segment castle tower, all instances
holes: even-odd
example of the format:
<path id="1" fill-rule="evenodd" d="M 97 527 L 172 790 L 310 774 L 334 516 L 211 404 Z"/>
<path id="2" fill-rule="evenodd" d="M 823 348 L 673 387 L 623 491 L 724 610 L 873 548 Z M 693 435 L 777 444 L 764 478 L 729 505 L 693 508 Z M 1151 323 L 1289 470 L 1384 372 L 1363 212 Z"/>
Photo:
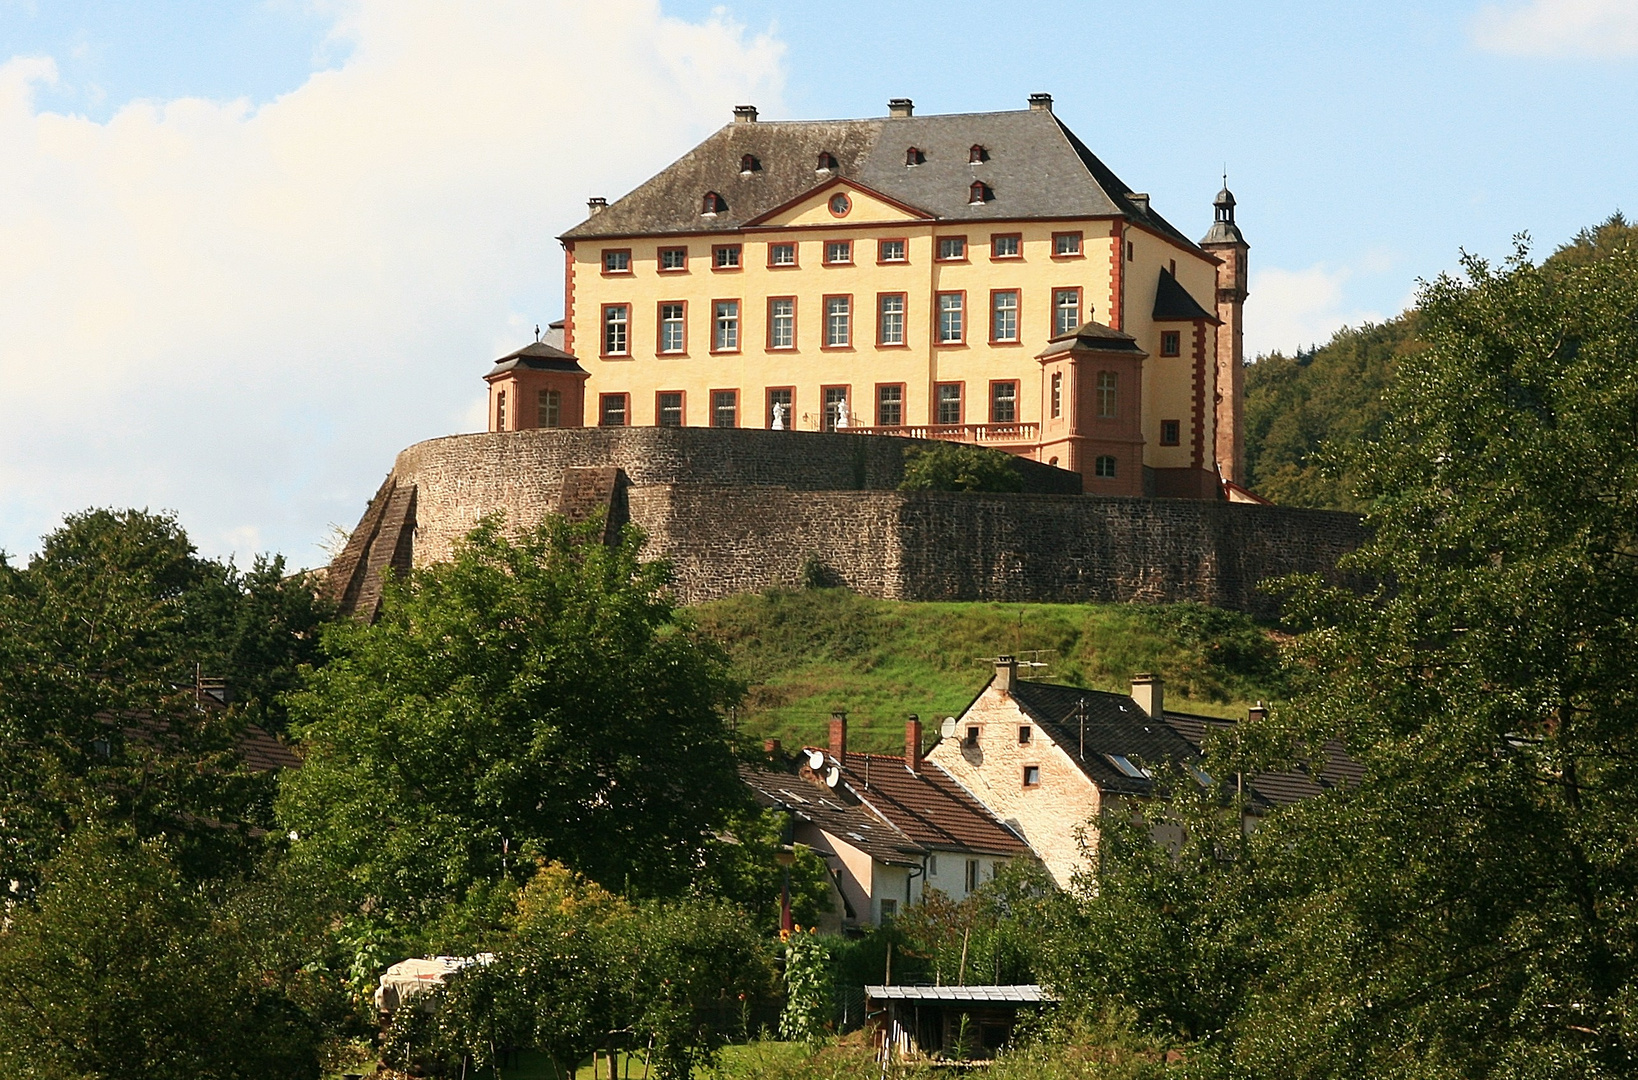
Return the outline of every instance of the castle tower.
<path id="1" fill-rule="evenodd" d="M 1215 221 L 1199 246 L 1221 260 L 1217 273 L 1216 309 L 1221 324 L 1217 327 L 1215 457 L 1223 479 L 1242 486 L 1245 482 L 1244 443 L 1244 370 L 1243 305 L 1247 295 L 1247 257 L 1249 247 L 1234 221 L 1235 198 L 1225 185 L 1214 200 Z"/>
<path id="2" fill-rule="evenodd" d="M 578 428 L 584 425 L 585 384 L 589 376 L 573 356 L 543 341 L 537 341 L 500 359 L 484 378 L 489 385 L 488 431 L 499 432 L 538 428 Z"/>

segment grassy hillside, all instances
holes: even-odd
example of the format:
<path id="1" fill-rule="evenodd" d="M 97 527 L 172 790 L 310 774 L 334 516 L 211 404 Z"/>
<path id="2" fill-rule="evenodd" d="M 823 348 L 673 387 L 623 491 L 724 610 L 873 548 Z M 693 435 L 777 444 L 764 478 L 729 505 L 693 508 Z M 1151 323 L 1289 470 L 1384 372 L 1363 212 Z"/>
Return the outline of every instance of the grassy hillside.
<path id="1" fill-rule="evenodd" d="M 1133 672 L 1152 671 L 1166 678 L 1168 702 L 1175 707 L 1226 716 L 1241 715 L 1247 702 L 1273 696 L 1277 688 L 1274 637 L 1245 616 L 1197 605 L 1069 605 L 977 603 L 902 603 L 870 599 L 839 588 L 740 595 L 691 609 L 699 626 L 727 648 L 750 690 L 739 717 L 741 729 L 758 737 L 776 736 L 791 744 L 823 742 L 832 709 L 847 709 L 854 747 L 894 752 L 902 749 L 904 717 L 917 712 L 932 732 L 943 717 L 960 713 L 989 677 L 991 666 L 984 658 L 1005 652 L 1026 658 L 1036 649 L 1047 667 L 1032 670 L 1026 677 L 1124 691 Z"/>

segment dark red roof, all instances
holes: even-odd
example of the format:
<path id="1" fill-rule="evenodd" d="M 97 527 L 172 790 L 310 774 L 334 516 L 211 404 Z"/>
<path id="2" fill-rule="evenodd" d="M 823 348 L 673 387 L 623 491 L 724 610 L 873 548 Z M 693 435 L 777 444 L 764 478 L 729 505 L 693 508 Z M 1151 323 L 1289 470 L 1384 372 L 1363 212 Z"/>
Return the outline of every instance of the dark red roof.
<path id="1" fill-rule="evenodd" d="M 925 762 L 920 772 L 911 772 L 902 756 L 848 753 L 842 776 L 851 792 L 912 840 L 928 848 L 1011 855 L 1029 851 L 1028 845 L 937 766 Z"/>

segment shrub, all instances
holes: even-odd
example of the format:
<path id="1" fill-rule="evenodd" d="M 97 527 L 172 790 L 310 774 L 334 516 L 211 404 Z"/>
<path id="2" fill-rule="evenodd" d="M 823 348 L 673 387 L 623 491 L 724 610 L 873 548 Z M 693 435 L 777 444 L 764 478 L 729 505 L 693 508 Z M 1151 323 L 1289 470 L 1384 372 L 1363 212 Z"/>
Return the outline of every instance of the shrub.
<path id="1" fill-rule="evenodd" d="M 1015 492 L 1023 490 L 1023 478 L 1010 455 L 982 447 L 956 443 L 939 443 L 928 447 L 910 447 L 905 450 L 906 467 L 900 490 Z"/>

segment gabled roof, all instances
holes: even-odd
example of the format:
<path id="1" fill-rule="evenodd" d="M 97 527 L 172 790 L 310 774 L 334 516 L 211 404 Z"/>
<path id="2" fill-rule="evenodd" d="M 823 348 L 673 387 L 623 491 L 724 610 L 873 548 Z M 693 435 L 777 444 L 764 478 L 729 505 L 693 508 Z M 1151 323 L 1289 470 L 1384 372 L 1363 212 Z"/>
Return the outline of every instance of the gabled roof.
<path id="1" fill-rule="evenodd" d="M 1215 324 L 1219 322 L 1216 316 L 1204 309 L 1176 279 L 1168 269 L 1162 268 L 1159 273 L 1159 278 L 1152 316 L 1156 321 L 1171 321 L 1205 319 Z"/>
<path id="2" fill-rule="evenodd" d="M 1136 766 L 1150 768 L 1198 758 L 1198 750 L 1169 725 L 1150 717 L 1127 695 L 1060 685 L 1020 680 L 1013 684 L 1012 696 L 1017 703 L 1102 791 L 1145 795 L 1154 789 L 1153 779 L 1130 775 L 1111 759 L 1121 757 Z M 1081 711 L 1084 701 L 1084 745 Z"/>
<path id="3" fill-rule="evenodd" d="M 1328 740 L 1322 748 L 1324 761 L 1317 770 L 1306 764 L 1293 771 L 1255 774 L 1247 780 L 1253 799 L 1275 806 L 1289 805 L 1316 796 L 1336 787 L 1358 786 L 1364 778 L 1364 768 L 1348 755 L 1339 740 Z M 1167 712 L 1166 718 L 1169 725 L 1199 751 L 1211 733 L 1235 728 L 1236 721 L 1217 718 Z"/>
<path id="4" fill-rule="evenodd" d="M 926 850 L 864 806 L 852 802 L 805 776 L 742 764 L 739 769 L 741 778 L 751 789 L 758 803 L 764 807 L 790 811 L 835 838 L 884 863 L 917 866 Z"/>
<path id="5" fill-rule="evenodd" d="M 1039 218 L 1120 218 L 1149 228 L 1187 249 L 1201 249 L 1142 201 L 1132 199 L 1130 189 L 1048 110 L 1031 110 L 850 120 L 729 123 L 653 178 L 565 233 L 561 239 L 727 231 L 737 229 L 840 175 L 949 222 Z M 727 206 L 711 217 L 701 215 L 702 196 L 715 191 Z M 973 182 L 981 181 L 994 196 L 977 204 L 969 200 Z M 815 169 L 821 153 L 831 153 L 838 164 L 834 171 Z M 975 144 L 985 148 L 986 161 L 969 164 L 969 151 Z M 906 151 L 913 146 L 923 153 L 922 163 L 906 165 Z M 748 154 L 759 167 L 743 172 L 742 161 Z"/>
<path id="6" fill-rule="evenodd" d="M 1024 840 L 997 819 L 939 767 L 924 761 L 920 772 L 911 772 L 901 756 L 849 753 L 841 775 L 850 792 L 912 840 L 926 848 L 1012 856 L 1030 850 Z"/>
<path id="7" fill-rule="evenodd" d="M 544 341 L 537 341 L 499 359 L 487 374 L 488 378 L 516 369 L 560 371 L 583 374 L 588 374 L 578 363 L 574 356 Z"/>

